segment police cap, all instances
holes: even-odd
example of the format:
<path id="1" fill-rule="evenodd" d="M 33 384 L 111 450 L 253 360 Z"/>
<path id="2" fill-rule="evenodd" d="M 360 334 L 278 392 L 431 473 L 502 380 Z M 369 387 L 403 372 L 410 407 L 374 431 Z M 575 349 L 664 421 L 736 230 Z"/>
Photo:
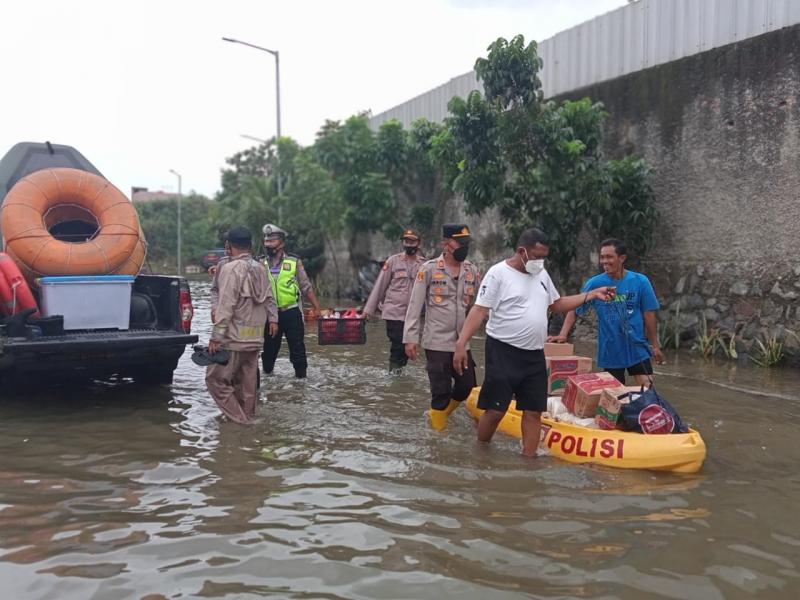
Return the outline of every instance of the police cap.
<path id="1" fill-rule="evenodd" d="M 419 233 L 415 230 L 411 229 L 406 229 L 400 237 L 401 240 L 406 239 L 410 239 L 416 241 L 420 241 L 420 237 Z"/>
<path id="2" fill-rule="evenodd" d="M 452 223 L 445 223 L 442 228 L 442 232 L 443 238 L 451 238 L 461 243 L 469 243 L 471 236 L 468 226 L 464 224 Z"/>
<path id="3" fill-rule="evenodd" d="M 266 238 L 273 236 L 278 236 L 285 239 L 287 236 L 287 232 L 281 228 L 276 225 L 268 223 L 264 225 L 262 229 L 263 235 Z"/>

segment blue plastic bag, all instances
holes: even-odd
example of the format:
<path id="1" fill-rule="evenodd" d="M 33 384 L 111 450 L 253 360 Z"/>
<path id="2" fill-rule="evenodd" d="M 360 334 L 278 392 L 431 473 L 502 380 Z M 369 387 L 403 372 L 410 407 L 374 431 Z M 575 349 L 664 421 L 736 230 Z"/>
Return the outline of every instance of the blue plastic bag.
<path id="1" fill-rule="evenodd" d="M 632 399 L 629 403 L 621 405 L 620 420 L 623 430 L 651 434 L 688 433 L 689 430 L 677 412 L 666 399 L 659 395 L 655 388 L 651 387 Z"/>

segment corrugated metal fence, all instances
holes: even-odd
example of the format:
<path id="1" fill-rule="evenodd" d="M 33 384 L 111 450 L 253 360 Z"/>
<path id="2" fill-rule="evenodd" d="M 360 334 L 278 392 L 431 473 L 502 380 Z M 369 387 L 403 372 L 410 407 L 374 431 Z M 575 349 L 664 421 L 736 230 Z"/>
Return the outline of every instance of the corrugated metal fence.
<path id="1" fill-rule="evenodd" d="M 543 41 L 538 46 L 544 64 L 541 76 L 545 95 L 553 96 L 735 42 L 781 28 L 800 23 L 800 0 L 639 0 L 616 10 L 597 17 Z M 473 71 L 452 79 L 441 86 L 371 118 L 370 123 L 373 128 L 394 117 L 407 126 L 419 117 L 441 122 L 447 115 L 447 104 L 454 95 L 465 97 L 471 90 L 482 90 Z"/>

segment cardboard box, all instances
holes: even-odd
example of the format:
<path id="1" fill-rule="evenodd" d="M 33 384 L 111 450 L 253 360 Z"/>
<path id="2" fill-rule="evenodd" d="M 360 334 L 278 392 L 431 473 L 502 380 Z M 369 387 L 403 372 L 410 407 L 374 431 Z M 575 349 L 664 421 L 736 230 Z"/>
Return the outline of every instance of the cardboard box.
<path id="1" fill-rule="evenodd" d="M 562 395 L 566 387 L 568 376 L 591 372 L 592 366 L 592 360 L 590 357 L 568 356 L 546 357 L 548 373 L 548 395 Z"/>
<path id="2" fill-rule="evenodd" d="M 605 388 L 601 392 L 595 415 L 595 421 L 600 429 L 611 430 L 616 428 L 619 420 L 622 405 L 630 401 L 629 393 L 639 393 L 642 388 L 638 387 Z"/>
<path id="3" fill-rule="evenodd" d="M 545 357 L 568 356 L 574 356 L 574 345 L 570 343 L 545 343 L 544 350 Z"/>
<path id="4" fill-rule="evenodd" d="M 602 390 L 606 388 L 617 389 L 623 387 L 617 379 L 607 372 L 588 373 L 570 376 L 567 381 L 567 385 L 562 400 L 564 404 L 570 412 L 584 418 L 594 418 Z"/>

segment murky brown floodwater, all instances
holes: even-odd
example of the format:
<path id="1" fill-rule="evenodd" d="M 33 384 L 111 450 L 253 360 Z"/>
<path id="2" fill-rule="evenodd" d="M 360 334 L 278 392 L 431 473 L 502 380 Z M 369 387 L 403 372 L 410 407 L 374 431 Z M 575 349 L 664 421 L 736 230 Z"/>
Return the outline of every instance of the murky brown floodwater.
<path id="1" fill-rule="evenodd" d="M 800 592 L 800 446 L 797 442 L 800 411 L 795 372 L 711 367 L 685 357 L 663 369 L 660 388 L 703 435 L 710 454 L 702 471 L 694 477 L 568 465 L 553 458 L 521 459 L 516 441 L 499 434 L 490 451 L 475 447 L 473 424 L 463 408 L 455 414 L 446 436 L 432 432 L 426 424 L 427 380 L 421 364 L 394 378 L 386 373 L 388 347 L 382 323 L 371 323 L 366 347 L 318 347 L 313 327 L 306 336 L 311 357 L 308 381 L 296 383 L 284 349 L 255 427 L 220 422 L 199 370 L 185 354 L 172 387 L 101 384 L 69 394 L 6 398 L 0 403 L 0 582 L 3 598 L 254 598 L 545 598 L 586 597 L 711 599 L 720 598 L 796 598 Z M 195 284 L 196 330 L 208 337 L 207 285 Z M 773 395 L 751 394 L 742 387 Z"/>

